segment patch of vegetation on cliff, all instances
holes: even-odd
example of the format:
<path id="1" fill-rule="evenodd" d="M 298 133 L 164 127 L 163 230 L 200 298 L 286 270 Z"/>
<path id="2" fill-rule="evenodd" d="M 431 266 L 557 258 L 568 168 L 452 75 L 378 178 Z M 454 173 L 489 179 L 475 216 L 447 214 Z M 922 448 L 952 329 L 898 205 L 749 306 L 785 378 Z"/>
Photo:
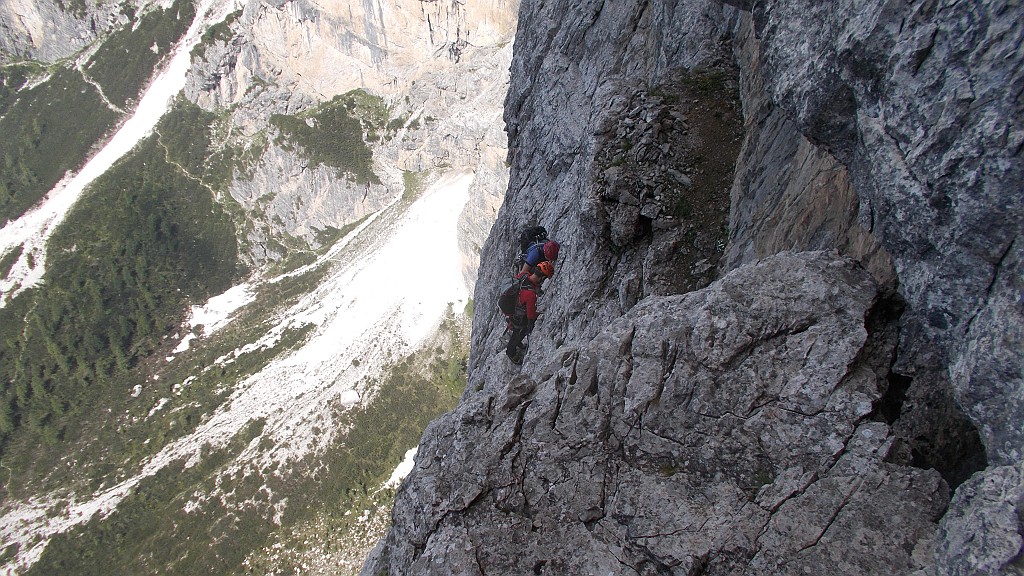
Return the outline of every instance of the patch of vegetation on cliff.
<path id="1" fill-rule="evenodd" d="M 57 4 L 60 9 L 66 13 L 70 13 L 79 18 L 86 16 L 87 5 L 85 0 L 58 0 Z"/>
<path id="2" fill-rule="evenodd" d="M 93 184 L 50 240 L 46 275 L 41 285 L 16 298 L 0 312 L 0 377 L 4 382 L 0 404 L 0 443 L 5 465 L 31 477 L 48 472 L 54 445 L 77 438 L 82 425 L 131 389 L 133 368 L 156 352 L 181 324 L 188 301 L 202 301 L 227 289 L 239 273 L 234 227 L 206 189 L 166 161 L 163 149 L 152 136 Z"/>
<path id="3" fill-rule="evenodd" d="M 627 87 L 622 104 L 610 113 L 605 125 L 598 129 L 599 139 L 593 167 L 594 191 L 601 203 L 609 252 L 619 256 L 638 249 L 651 257 L 644 265 L 643 285 L 635 294 L 664 294 L 683 293 L 705 286 L 714 279 L 727 242 L 731 187 L 735 163 L 742 145 L 743 121 L 739 95 L 738 69 L 731 60 L 726 57 L 708 68 L 678 71 L 656 86 Z"/>
<path id="4" fill-rule="evenodd" d="M 206 111 L 183 98 L 178 98 L 160 121 L 156 131 L 159 135 L 159 140 L 165 149 L 167 160 L 181 168 L 195 178 L 203 178 L 209 169 L 208 160 L 211 150 L 211 126 L 219 119 L 217 115 Z"/>
<path id="5" fill-rule="evenodd" d="M 224 20 L 208 28 L 204 33 L 199 44 L 193 50 L 193 57 L 199 51 L 204 49 L 204 47 L 215 42 L 229 42 L 234 36 L 232 29 L 233 25 L 242 14 L 242 10 L 236 10 L 228 15 Z"/>
<path id="6" fill-rule="evenodd" d="M 403 201 L 413 201 L 421 194 L 426 187 L 427 180 L 430 176 L 429 171 L 423 172 L 417 172 L 405 170 L 403 173 L 403 180 L 404 188 L 402 198 Z"/>
<path id="7" fill-rule="evenodd" d="M 360 184 L 380 184 L 380 178 L 373 172 L 372 151 L 366 143 L 379 140 L 382 132 L 387 134 L 388 111 L 382 100 L 361 90 L 354 90 L 295 116 L 276 114 L 271 116 L 271 124 L 281 132 L 275 143 L 287 149 L 297 148 L 315 166 L 338 168 L 339 176 L 347 176 Z"/>
<path id="8" fill-rule="evenodd" d="M 236 175 L 249 175 L 266 149 L 265 133 L 260 132 L 244 143 L 230 144 L 230 119 L 227 115 L 208 112 L 184 98 L 179 97 L 157 125 L 156 130 L 160 144 L 164 148 L 167 160 L 193 179 L 212 191 L 239 231 L 238 237 L 243 243 L 255 224 L 227 192 Z"/>
<path id="9" fill-rule="evenodd" d="M 2 101 L 5 111 L 0 120 L 0 190 L 0 225 L 18 217 L 39 200 L 70 170 L 75 170 L 82 165 L 91 147 L 114 126 L 117 116 L 104 103 L 95 88 L 86 82 L 77 70 L 59 69 L 46 81 L 28 88 L 21 77 L 28 69 L 4 67 L 5 85 L 11 87 Z"/>
<path id="10" fill-rule="evenodd" d="M 244 174 L 251 172 L 268 145 L 260 134 L 244 144 L 230 144 L 224 126 L 231 119 L 204 110 L 186 99 L 179 97 L 158 125 L 156 130 L 167 153 L 167 160 L 195 179 L 217 192 L 225 192 L 237 173 Z"/>
<path id="11" fill-rule="evenodd" d="M 105 41 L 84 67 L 84 72 L 99 84 L 108 100 L 122 109 L 138 97 L 141 90 L 150 80 L 158 63 L 166 56 L 190 26 L 195 16 L 195 8 L 191 0 L 177 0 L 170 8 L 153 10 L 146 13 L 135 22 L 115 32 Z"/>

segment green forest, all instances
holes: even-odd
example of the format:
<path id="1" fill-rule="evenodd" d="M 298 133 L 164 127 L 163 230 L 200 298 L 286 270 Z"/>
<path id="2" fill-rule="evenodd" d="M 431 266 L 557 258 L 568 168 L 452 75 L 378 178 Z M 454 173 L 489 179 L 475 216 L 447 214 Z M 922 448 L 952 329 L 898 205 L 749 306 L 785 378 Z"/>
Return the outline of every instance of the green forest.
<path id="1" fill-rule="evenodd" d="M 78 70 L 58 69 L 46 82 L 7 96 L 2 105 L 7 110 L 0 120 L 0 181 L 0 225 L 18 217 L 47 193 L 64 175 L 66 171 L 76 169 L 82 165 L 89 150 L 102 135 L 112 129 L 117 119 L 117 114 L 103 103 L 95 87 L 85 82 Z"/>
<path id="2" fill-rule="evenodd" d="M 134 29 L 130 25 L 112 35 L 84 66 L 91 79 L 102 88 L 102 93 L 68 62 L 47 67 L 37 63 L 25 62 L 0 67 L 0 164 L 0 225 L 18 217 L 54 187 L 67 171 L 80 168 L 94 145 L 114 129 L 120 114 L 104 101 L 104 96 L 113 104 L 122 108 L 137 97 L 152 75 L 154 68 L 189 26 L 194 15 L 194 6 L 187 0 L 178 0 L 171 8 L 154 10 L 141 17 Z"/>
<path id="3" fill-rule="evenodd" d="M 301 566 L 282 565 L 283 559 L 257 558 L 247 572 L 242 564 L 250 554 L 276 541 L 302 539 L 287 544 L 294 549 L 311 545 L 309 538 L 326 539 L 319 546 L 343 545 L 349 531 L 362 529 L 347 513 L 394 496 L 374 492 L 403 458 L 406 451 L 415 446 L 428 422 L 456 405 L 466 383 L 468 328 L 449 310 L 436 345 L 399 361 L 374 384 L 378 391 L 373 402 L 338 414 L 344 425 L 333 445 L 323 456 L 312 456 L 293 466 L 295 477 L 251 469 L 229 471 L 223 467 L 250 441 L 261 433 L 264 421 L 254 420 L 223 449 L 205 451 L 199 465 L 188 469 L 181 463 L 172 464 L 146 480 L 108 517 L 94 519 L 54 538 L 28 574 L 130 575 L 147 573 L 190 574 L 302 573 Z M 182 510 L 194 489 L 211 492 L 216 488 L 246 506 L 234 506 L 214 497 L 186 514 Z M 303 534 L 297 528 L 316 518 L 329 527 L 317 535 Z M 276 501 L 288 501 L 280 526 L 268 520 Z"/>
<path id="4" fill-rule="evenodd" d="M 165 160 L 167 152 L 153 135 L 94 184 L 50 240 L 46 275 L 42 285 L 16 298 L 0 311 L 0 376 L 4 383 L 0 414 L 0 454 L 6 454 L 11 435 L 18 431 L 24 448 L 64 440 L 76 421 L 104 395 L 125 392 L 117 384 L 137 362 L 151 354 L 181 324 L 187 302 L 204 300 L 227 289 L 239 273 L 234 226 L 222 208 L 214 202 L 210 190 Z"/>

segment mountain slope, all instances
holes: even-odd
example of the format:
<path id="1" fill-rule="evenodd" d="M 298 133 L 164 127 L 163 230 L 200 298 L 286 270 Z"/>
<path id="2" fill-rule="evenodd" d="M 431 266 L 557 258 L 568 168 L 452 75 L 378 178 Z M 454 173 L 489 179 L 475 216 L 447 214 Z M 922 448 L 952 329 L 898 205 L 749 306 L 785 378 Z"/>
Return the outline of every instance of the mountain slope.
<path id="1" fill-rule="evenodd" d="M 4 393 L 2 463 L 7 474 L 0 522 L 5 570 L 21 573 L 228 573 L 258 566 L 268 571 L 315 565 L 326 574 L 353 571 L 384 526 L 380 519 L 394 495 L 388 483 L 429 420 L 452 406 L 464 385 L 468 330 L 464 322 L 478 253 L 507 180 L 499 103 L 504 96 L 515 6 L 405 3 L 354 16 L 343 3 L 182 2 L 168 13 L 185 42 L 154 45 L 147 19 L 167 7 L 123 4 L 121 16 L 104 21 L 102 6 L 4 4 L 0 16 L 27 22 L 42 12 L 75 24 L 44 38 L 10 32 L 4 62 L 52 54 L 47 41 L 90 44 L 66 63 L 22 61 L 5 68 L 2 106 L 26 101 L 35 87 L 63 91 L 53 79 L 67 73 L 92 94 L 123 123 L 120 131 L 62 159 L 85 167 L 28 214 L 13 218 L 0 233 L 4 299 Z M 152 60 L 128 58 L 139 93 L 115 100 L 108 79 L 91 63 L 123 46 L 137 47 Z M 43 114 L 38 119 L 59 131 L 65 116 Z M 89 114 L 77 104 L 64 112 Z M 353 149 L 362 162 L 347 162 Z"/>
<path id="2" fill-rule="evenodd" d="M 545 288 L 544 310 L 521 371 L 494 349 L 503 324 L 493 309 L 476 306 L 468 388 L 457 410 L 435 422 L 424 436 L 416 465 L 397 495 L 393 527 L 362 573 L 460 573 L 795 574 L 827 568 L 833 573 L 1018 573 L 1022 540 L 1019 425 L 1022 310 L 1020 306 L 1020 102 L 1004 88 L 1022 83 L 1020 7 L 1006 3 L 847 3 L 835 6 L 785 0 L 761 3 L 698 1 L 667 3 L 522 3 L 506 110 L 512 173 L 505 201 L 482 253 L 476 301 L 493 301 L 522 226 L 540 222 L 563 244 L 556 276 Z M 737 83 L 742 103 L 742 140 L 731 180 L 718 182 L 707 158 L 729 163 L 729 113 L 708 113 L 699 94 L 728 99 Z M 715 241 L 717 198 L 706 189 L 729 190 L 728 243 Z"/>

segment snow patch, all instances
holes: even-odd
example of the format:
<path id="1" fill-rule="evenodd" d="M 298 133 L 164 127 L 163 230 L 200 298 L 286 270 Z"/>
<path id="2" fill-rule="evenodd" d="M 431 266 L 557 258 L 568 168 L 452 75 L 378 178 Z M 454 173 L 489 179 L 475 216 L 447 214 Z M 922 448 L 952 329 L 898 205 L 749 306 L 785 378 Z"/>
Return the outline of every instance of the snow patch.
<path id="1" fill-rule="evenodd" d="M 403 479 L 412 471 L 415 464 L 415 457 L 417 453 L 417 448 L 412 448 L 406 452 L 403 461 L 398 465 L 389 478 L 383 485 L 387 488 L 397 488 Z"/>
<path id="2" fill-rule="evenodd" d="M 232 320 L 236 311 L 254 300 L 255 296 L 250 283 L 244 283 L 233 287 L 222 294 L 212 298 L 205 304 L 201 306 L 192 306 L 185 327 L 187 334 L 173 351 L 176 355 L 188 350 L 191 342 L 196 336 L 194 328 L 201 326 L 203 336 L 211 335 L 225 326 Z"/>
<path id="3" fill-rule="evenodd" d="M 175 97 L 185 85 L 186 74 L 191 65 L 190 51 L 198 43 L 206 27 L 223 20 L 235 7 L 237 0 L 204 0 L 197 8 L 196 17 L 167 67 L 156 78 L 142 97 L 134 113 L 99 152 L 88 161 L 78 174 L 69 173 L 46 195 L 41 203 L 17 219 L 0 229 L 0 255 L 6 254 L 21 246 L 25 248 L 6 278 L 0 279 L 0 292 L 12 298 L 41 281 L 45 271 L 47 241 L 87 187 L 134 147 L 140 140 L 150 134 Z M 6 305 L 7 298 L 0 300 L 0 309 Z"/>

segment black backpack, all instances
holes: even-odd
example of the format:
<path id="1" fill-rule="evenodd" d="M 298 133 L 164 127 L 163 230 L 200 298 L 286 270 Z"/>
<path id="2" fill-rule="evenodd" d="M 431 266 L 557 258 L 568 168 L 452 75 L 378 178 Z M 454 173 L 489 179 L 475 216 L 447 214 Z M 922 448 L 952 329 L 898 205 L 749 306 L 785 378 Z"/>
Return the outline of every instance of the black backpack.
<path id="1" fill-rule="evenodd" d="M 505 316 L 510 317 L 514 316 L 519 307 L 519 294 L 523 286 L 525 278 L 516 278 L 512 277 L 505 280 L 502 284 L 500 293 L 497 301 L 497 305 L 499 309 Z"/>
<path id="2" fill-rule="evenodd" d="M 525 255 L 531 245 L 539 242 L 543 242 L 547 240 L 547 230 L 542 226 L 533 226 L 525 229 L 521 232 L 519 241 L 520 243 L 520 253 Z"/>

